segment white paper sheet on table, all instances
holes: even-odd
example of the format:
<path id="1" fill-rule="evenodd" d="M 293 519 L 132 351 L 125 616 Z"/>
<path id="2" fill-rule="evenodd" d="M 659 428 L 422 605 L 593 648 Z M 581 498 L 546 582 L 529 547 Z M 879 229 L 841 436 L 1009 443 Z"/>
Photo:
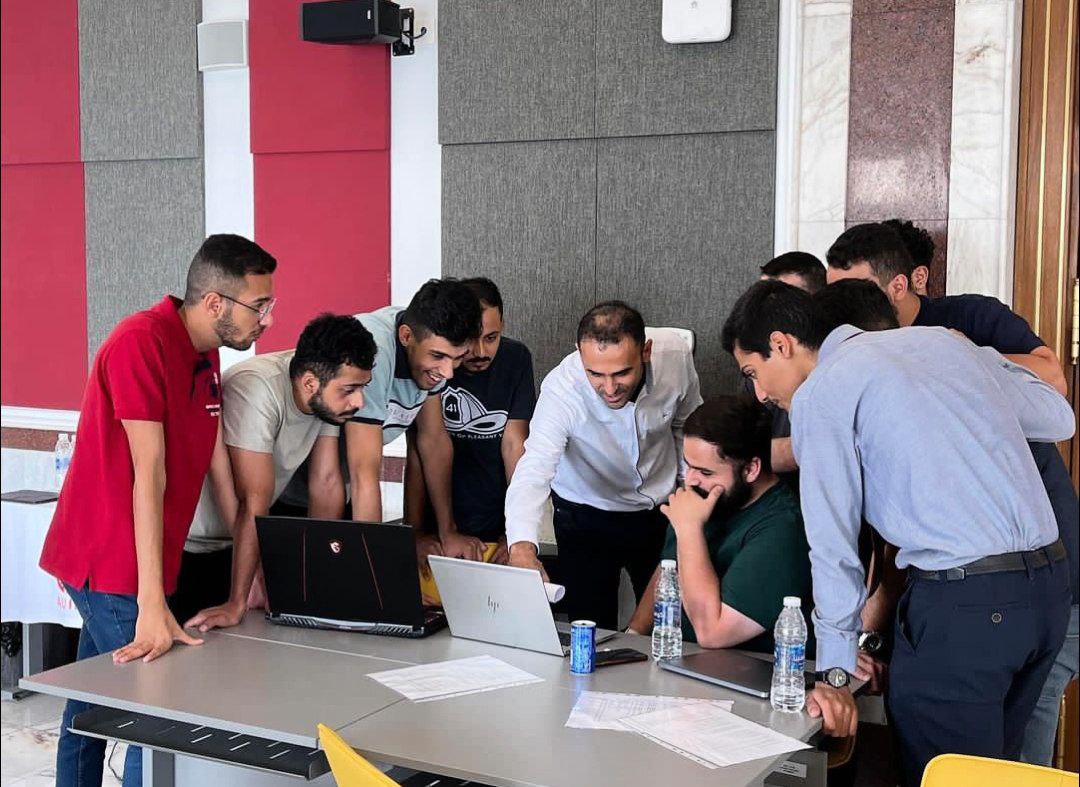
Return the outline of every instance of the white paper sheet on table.
<path id="1" fill-rule="evenodd" d="M 767 757 L 773 757 L 810 747 L 803 742 L 725 711 L 709 703 L 699 703 L 660 710 L 622 720 L 625 726 L 670 749 L 708 767 L 722 767 Z"/>
<path id="2" fill-rule="evenodd" d="M 373 673 L 367 676 L 410 699 L 419 702 L 442 699 L 538 682 L 542 679 L 488 655 L 484 655 Z"/>
<path id="3" fill-rule="evenodd" d="M 724 710 L 731 711 L 734 702 L 727 700 L 709 700 L 705 699 L 603 692 L 584 691 L 579 696 L 569 716 L 565 726 L 569 728 L 588 729 L 604 729 L 624 731 L 634 731 L 620 723 L 622 719 L 663 709 L 701 703 L 713 704 Z"/>

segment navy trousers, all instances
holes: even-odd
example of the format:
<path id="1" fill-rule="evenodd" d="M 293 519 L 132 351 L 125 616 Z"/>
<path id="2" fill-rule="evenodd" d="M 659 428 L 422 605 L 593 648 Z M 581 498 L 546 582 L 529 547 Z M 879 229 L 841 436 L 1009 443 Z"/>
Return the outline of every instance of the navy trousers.
<path id="1" fill-rule="evenodd" d="M 957 581 L 912 578 L 898 604 L 894 626 L 895 646 L 891 662 L 887 706 L 895 733 L 904 785 L 919 786 L 926 763 L 940 753 L 957 753 L 1018 760 L 1026 726 L 1065 636 L 1071 600 L 1066 561 L 1062 560 L 1036 569 L 971 576 Z"/>
<path id="2" fill-rule="evenodd" d="M 640 600 L 657 566 L 666 539 L 667 521 L 658 509 L 630 512 L 608 512 L 586 505 L 566 501 L 552 493 L 554 529 L 559 552 L 558 563 L 560 576 L 567 592 L 562 606 L 571 621 L 581 619 L 592 620 L 601 628 L 617 630 L 621 571 L 624 567 L 630 576 L 636 600 Z"/>

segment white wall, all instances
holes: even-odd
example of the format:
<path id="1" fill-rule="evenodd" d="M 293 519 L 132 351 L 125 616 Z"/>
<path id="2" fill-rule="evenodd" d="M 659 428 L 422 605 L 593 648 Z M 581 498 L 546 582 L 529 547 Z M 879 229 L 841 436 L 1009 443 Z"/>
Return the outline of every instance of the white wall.
<path id="1" fill-rule="evenodd" d="M 254 238 L 253 160 L 250 145 L 249 67 L 203 71 L 205 228 L 206 235 L 218 233 L 235 233 L 250 239 Z M 249 19 L 248 0 L 202 0 L 203 22 L 241 19 Z M 253 345 L 247 352 L 221 348 L 220 355 L 223 369 L 256 353 Z"/>
<path id="2" fill-rule="evenodd" d="M 437 0 L 415 0 L 409 4 L 415 9 L 415 28 L 427 27 L 428 33 L 417 42 L 415 55 L 391 58 L 391 302 L 398 305 L 405 305 L 423 282 L 441 274 L 441 152 L 438 142 L 438 99 Z"/>

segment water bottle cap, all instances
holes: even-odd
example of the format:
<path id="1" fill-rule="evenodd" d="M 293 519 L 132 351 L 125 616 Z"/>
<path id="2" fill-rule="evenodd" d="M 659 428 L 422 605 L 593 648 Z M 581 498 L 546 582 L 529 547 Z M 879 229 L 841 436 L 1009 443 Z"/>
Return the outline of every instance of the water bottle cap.
<path id="1" fill-rule="evenodd" d="M 785 596 L 783 602 L 784 608 L 801 608 L 801 601 L 800 597 L 792 596 Z"/>
<path id="2" fill-rule="evenodd" d="M 665 559 L 660 561 L 660 565 L 662 569 L 675 569 L 677 564 L 675 559 Z"/>

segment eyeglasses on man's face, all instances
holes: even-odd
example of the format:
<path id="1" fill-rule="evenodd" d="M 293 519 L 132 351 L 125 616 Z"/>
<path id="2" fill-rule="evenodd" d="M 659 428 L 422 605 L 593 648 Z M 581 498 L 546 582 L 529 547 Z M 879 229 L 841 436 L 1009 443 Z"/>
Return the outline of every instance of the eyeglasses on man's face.
<path id="1" fill-rule="evenodd" d="M 260 322 L 265 321 L 271 313 L 276 303 L 277 298 L 271 298 L 260 306 L 255 306 L 233 298 L 223 293 L 217 292 L 219 296 L 231 302 L 239 305 L 257 314 Z"/>

